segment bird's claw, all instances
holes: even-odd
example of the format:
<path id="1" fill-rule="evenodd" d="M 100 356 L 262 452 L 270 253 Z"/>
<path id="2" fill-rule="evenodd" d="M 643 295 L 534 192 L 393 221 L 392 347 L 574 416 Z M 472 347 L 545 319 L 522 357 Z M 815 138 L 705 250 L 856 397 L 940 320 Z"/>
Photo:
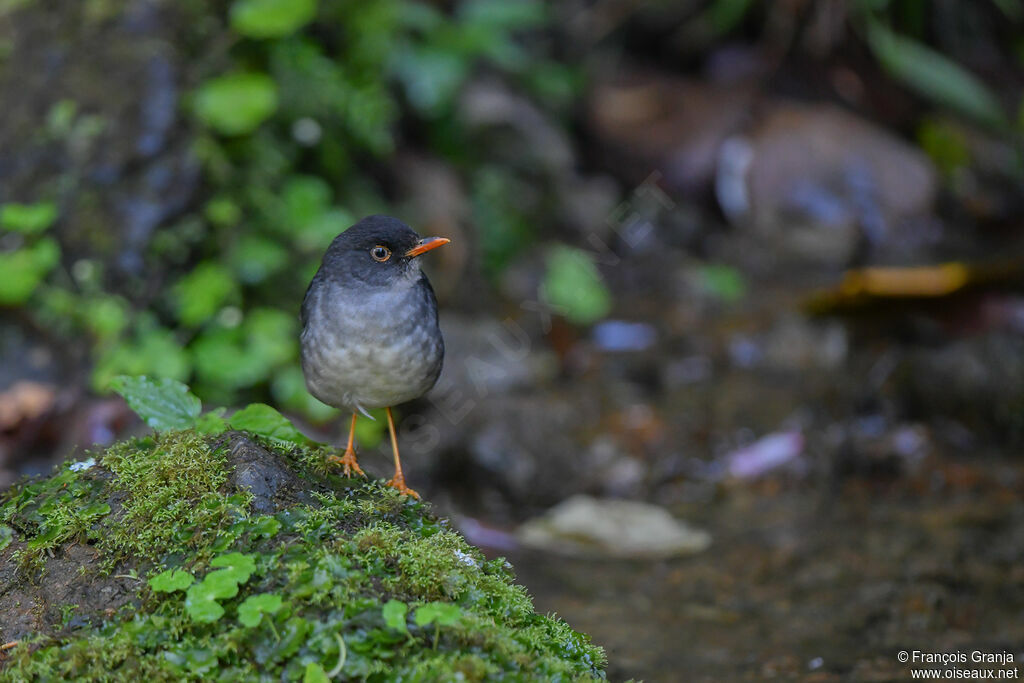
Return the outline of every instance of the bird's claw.
<path id="1" fill-rule="evenodd" d="M 420 495 L 414 490 L 406 486 L 404 476 L 397 475 L 387 482 L 387 486 L 397 489 L 400 494 L 410 496 L 418 500 L 420 499 Z"/>
<path id="2" fill-rule="evenodd" d="M 348 448 L 342 456 L 338 456 L 333 454 L 328 455 L 327 459 L 329 463 L 341 465 L 343 476 L 347 477 L 351 477 L 353 472 L 361 476 L 365 476 L 365 474 L 357 462 L 354 449 Z"/>

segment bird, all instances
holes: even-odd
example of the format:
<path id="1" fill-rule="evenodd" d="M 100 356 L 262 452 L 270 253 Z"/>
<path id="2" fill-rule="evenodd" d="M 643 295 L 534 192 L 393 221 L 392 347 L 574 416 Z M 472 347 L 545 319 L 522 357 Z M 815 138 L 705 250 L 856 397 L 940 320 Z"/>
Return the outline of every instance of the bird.
<path id="1" fill-rule="evenodd" d="M 307 388 L 316 399 L 352 414 L 348 440 L 343 456 L 329 455 L 329 461 L 341 465 L 344 476 L 365 475 L 357 461 L 354 443 L 356 422 L 359 414 L 373 419 L 367 411 L 385 407 L 396 473 L 387 483 L 404 495 L 419 499 L 419 494 L 407 486 L 402 469 L 391 407 L 418 398 L 434 386 L 442 370 L 445 348 L 438 320 L 438 307 L 434 290 L 420 266 L 420 256 L 451 242 L 445 237 L 420 237 L 412 228 L 395 218 L 383 215 L 366 216 L 333 239 L 306 291 L 301 308 L 301 364 Z"/>

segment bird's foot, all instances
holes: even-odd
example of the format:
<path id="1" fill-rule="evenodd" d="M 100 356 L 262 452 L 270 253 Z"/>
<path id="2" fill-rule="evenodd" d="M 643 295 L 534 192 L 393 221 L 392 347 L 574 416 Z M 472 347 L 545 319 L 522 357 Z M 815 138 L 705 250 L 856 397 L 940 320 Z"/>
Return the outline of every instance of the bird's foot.
<path id="1" fill-rule="evenodd" d="M 420 495 L 412 489 L 406 486 L 404 476 L 400 474 L 396 474 L 392 479 L 387 482 L 387 485 L 398 490 L 400 494 L 410 496 L 418 500 L 420 499 Z"/>
<path id="2" fill-rule="evenodd" d="M 353 472 L 361 476 L 365 476 L 365 474 L 357 462 L 355 451 L 351 448 L 347 448 L 342 457 L 332 454 L 328 455 L 327 461 L 332 464 L 341 464 L 343 476 L 348 477 L 352 476 Z"/>

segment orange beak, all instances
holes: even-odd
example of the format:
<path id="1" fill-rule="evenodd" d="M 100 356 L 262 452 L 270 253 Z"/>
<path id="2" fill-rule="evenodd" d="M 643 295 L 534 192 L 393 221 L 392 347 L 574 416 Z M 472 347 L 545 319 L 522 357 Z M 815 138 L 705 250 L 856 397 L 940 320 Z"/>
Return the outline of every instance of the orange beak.
<path id="1" fill-rule="evenodd" d="M 404 256 L 410 258 L 419 256 L 429 251 L 449 243 L 451 239 L 440 237 L 429 237 L 420 240 L 417 246 L 407 251 Z"/>

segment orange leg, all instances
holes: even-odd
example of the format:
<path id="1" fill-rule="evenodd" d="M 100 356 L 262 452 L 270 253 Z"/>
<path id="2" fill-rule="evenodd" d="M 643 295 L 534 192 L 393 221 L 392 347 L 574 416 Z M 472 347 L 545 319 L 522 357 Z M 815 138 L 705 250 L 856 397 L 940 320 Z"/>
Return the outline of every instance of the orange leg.
<path id="1" fill-rule="evenodd" d="M 347 447 L 343 455 L 339 457 L 333 454 L 328 456 L 328 462 L 342 465 L 343 469 L 343 475 L 349 477 L 354 472 L 360 475 L 365 476 L 363 471 L 357 462 L 354 447 L 354 433 L 356 422 L 356 413 L 353 413 L 351 423 Z"/>
<path id="2" fill-rule="evenodd" d="M 395 465 L 395 475 L 386 485 L 396 488 L 401 494 L 411 496 L 417 499 L 421 498 L 418 493 L 406 486 L 404 477 L 401 466 L 395 428 L 391 408 L 387 407 L 386 409 Z"/>

